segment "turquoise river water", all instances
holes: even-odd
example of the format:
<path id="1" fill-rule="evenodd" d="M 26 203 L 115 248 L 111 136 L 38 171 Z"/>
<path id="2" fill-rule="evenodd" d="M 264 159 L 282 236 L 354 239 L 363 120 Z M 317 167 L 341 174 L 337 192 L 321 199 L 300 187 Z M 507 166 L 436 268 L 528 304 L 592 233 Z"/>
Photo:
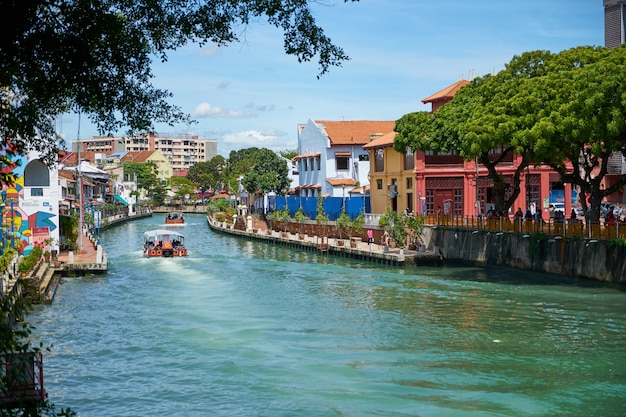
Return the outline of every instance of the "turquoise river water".
<path id="1" fill-rule="evenodd" d="M 57 407 L 72 407 L 81 417 L 122 416 L 302 417 L 445 416 L 626 416 L 626 292 L 586 283 L 566 284 L 552 277 L 514 270 L 461 267 L 398 268 L 284 248 L 211 232 L 202 215 L 190 215 L 183 229 L 190 256 L 177 259 L 143 259 L 140 248 L 144 230 L 162 228 L 163 216 L 140 219 L 103 232 L 103 244 L 109 258 L 108 274 L 64 279 L 51 306 L 38 306 L 28 320 L 36 327 L 33 338 L 52 348 L 44 357 L 46 389 Z"/>

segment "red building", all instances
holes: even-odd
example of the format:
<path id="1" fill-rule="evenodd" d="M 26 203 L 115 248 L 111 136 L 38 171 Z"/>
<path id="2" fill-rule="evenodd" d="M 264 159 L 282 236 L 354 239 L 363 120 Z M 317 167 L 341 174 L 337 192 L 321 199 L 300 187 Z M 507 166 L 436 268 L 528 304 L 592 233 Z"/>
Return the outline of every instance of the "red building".
<path id="1" fill-rule="evenodd" d="M 493 202 L 493 182 L 488 176 L 487 168 L 473 161 L 466 161 L 460 156 L 453 154 L 438 154 L 415 152 L 415 207 L 419 208 L 417 212 L 436 213 L 439 208 L 442 214 L 448 213 L 456 215 L 471 216 L 485 213 L 487 206 Z M 564 196 L 565 214 L 570 213 L 573 205 L 571 185 L 562 183 L 558 174 L 547 166 L 531 167 L 522 175 L 520 187 L 522 191 L 511 208 L 511 215 L 520 207 L 524 213 L 532 203 L 546 221 L 550 215 L 550 191 L 561 190 Z M 430 103 L 433 111 L 452 100 L 457 91 L 470 82 L 461 80 L 422 100 L 426 104 Z M 522 158 L 511 154 L 508 160 L 498 164 L 498 171 L 511 185 L 514 173 Z"/>

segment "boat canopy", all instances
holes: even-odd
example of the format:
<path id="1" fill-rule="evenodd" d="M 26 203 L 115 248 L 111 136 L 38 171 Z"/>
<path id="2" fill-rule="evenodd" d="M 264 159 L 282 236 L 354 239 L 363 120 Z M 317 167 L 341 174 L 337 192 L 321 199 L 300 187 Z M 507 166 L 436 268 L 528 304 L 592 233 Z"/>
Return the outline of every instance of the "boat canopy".
<path id="1" fill-rule="evenodd" d="M 163 229 L 159 229 L 155 230 L 147 231 L 144 234 L 144 242 L 154 242 L 156 238 L 156 240 L 160 242 L 165 242 L 169 241 L 170 242 L 177 241 L 182 244 L 184 241 L 184 237 L 182 234 L 175 231 Z"/>

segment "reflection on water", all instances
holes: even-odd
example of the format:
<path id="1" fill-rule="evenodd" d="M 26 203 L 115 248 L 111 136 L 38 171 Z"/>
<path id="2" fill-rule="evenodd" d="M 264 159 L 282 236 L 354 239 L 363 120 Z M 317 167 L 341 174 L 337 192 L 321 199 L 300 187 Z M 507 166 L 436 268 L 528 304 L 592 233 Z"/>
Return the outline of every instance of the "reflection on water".
<path id="1" fill-rule="evenodd" d="M 40 307 L 30 318 L 37 328 L 36 337 L 54 346 L 45 359 L 46 385 L 53 403 L 76 409 L 81 416 L 418 416 L 626 416 L 625 297 L 620 291 L 596 285 L 565 285 L 546 275 L 530 274 L 515 270 L 460 267 L 396 268 L 264 244 L 212 233 L 201 215 L 190 215 L 183 230 L 191 255 L 183 259 L 145 259 L 139 254 L 143 231 L 159 227 L 160 218 L 145 219 L 106 231 L 103 240 L 111 264 L 108 275 L 65 279 L 52 306 Z"/>

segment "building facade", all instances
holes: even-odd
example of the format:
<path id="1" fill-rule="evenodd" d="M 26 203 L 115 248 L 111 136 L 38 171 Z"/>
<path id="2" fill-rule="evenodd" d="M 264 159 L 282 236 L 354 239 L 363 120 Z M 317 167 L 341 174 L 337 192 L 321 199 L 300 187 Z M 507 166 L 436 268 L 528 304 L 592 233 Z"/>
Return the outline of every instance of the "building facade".
<path id="1" fill-rule="evenodd" d="M 626 0 L 603 0 L 604 11 L 605 47 L 608 48 L 614 48 L 619 47 L 622 43 L 626 42 Z"/>
<path id="2" fill-rule="evenodd" d="M 131 152 L 148 151 L 160 151 L 169 161 L 174 172 L 177 172 L 188 169 L 197 162 L 201 162 L 208 161 L 217 155 L 217 141 L 209 139 L 202 139 L 195 135 L 157 135 L 153 133 L 131 137 L 124 137 L 124 142 L 126 150 Z"/>
<path id="3" fill-rule="evenodd" d="M 316 197 L 320 192 L 322 196 L 345 197 L 355 188 L 369 185 L 369 153 L 362 147 L 372 140 L 392 131 L 395 126 L 395 121 L 317 121 L 310 119 L 307 123 L 298 125 L 298 154 L 294 159 L 297 163 L 299 178 L 299 185 L 296 190 L 297 194 L 303 197 Z"/>
<path id="4" fill-rule="evenodd" d="M 210 160 L 217 155 L 217 140 L 202 139 L 194 135 L 157 135 L 153 133 L 128 137 L 97 137 L 72 141 L 72 148 L 74 152 L 92 152 L 102 155 L 103 160 L 105 156 L 115 153 L 151 151 L 160 151 L 168 160 L 174 173 L 185 170 L 196 163 Z"/>

